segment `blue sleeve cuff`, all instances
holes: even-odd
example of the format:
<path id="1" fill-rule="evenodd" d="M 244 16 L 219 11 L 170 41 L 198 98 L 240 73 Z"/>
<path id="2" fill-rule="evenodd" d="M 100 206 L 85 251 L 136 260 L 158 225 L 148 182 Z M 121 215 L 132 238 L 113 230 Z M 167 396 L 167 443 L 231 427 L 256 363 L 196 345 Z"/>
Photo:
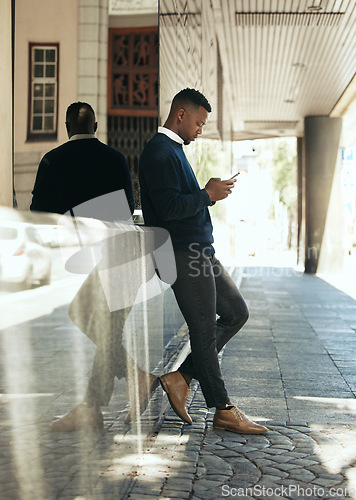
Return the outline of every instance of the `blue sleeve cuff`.
<path id="1" fill-rule="evenodd" d="M 213 206 L 216 202 L 211 201 L 210 197 L 206 190 L 204 189 L 200 190 L 204 193 L 206 199 L 207 205 L 208 206 Z"/>

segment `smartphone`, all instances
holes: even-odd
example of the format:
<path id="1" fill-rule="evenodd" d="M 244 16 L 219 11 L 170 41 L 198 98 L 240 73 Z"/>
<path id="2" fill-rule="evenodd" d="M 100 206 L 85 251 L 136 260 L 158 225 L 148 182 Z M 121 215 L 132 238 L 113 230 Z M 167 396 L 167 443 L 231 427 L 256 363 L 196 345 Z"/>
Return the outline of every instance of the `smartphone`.
<path id="1" fill-rule="evenodd" d="M 239 175 L 240 173 L 241 172 L 237 172 L 236 174 L 232 176 L 232 177 L 228 180 L 233 179 Z"/>

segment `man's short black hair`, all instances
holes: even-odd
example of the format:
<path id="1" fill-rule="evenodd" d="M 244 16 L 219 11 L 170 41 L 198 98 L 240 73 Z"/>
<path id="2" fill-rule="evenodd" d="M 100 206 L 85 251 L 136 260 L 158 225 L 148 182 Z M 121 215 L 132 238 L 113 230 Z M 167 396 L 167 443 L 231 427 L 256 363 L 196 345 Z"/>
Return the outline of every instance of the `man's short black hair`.
<path id="1" fill-rule="evenodd" d="M 185 88 L 176 94 L 172 102 L 172 106 L 177 103 L 181 103 L 188 102 L 192 104 L 197 107 L 202 106 L 206 111 L 211 112 L 211 106 L 207 99 L 202 93 L 195 89 L 189 88 Z"/>
<path id="2" fill-rule="evenodd" d="M 89 114 L 89 113 L 93 115 L 95 122 L 95 113 L 93 109 L 89 103 L 83 102 L 78 101 L 68 106 L 66 113 L 66 119 L 67 119 L 72 116 L 73 118 L 78 119 L 79 114 L 80 110 L 85 109 L 86 113 L 83 114 Z"/>

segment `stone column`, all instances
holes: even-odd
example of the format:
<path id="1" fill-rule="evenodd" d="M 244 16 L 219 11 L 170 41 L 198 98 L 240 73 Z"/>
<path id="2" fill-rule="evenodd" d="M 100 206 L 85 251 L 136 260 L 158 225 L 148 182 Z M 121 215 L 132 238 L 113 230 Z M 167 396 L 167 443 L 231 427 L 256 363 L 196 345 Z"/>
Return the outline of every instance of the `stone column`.
<path id="1" fill-rule="evenodd" d="M 12 158 L 13 154 L 12 149 L 13 138 L 12 133 L 13 128 L 12 109 L 12 9 L 10 0 L 5 0 L 0 2 L 0 106 L 0 121 L 3 126 L 0 136 L 0 206 L 4 206 L 13 207 L 13 171 Z"/>
<path id="2" fill-rule="evenodd" d="M 343 255 L 342 241 L 343 237 L 342 220 L 343 222 L 341 195 L 339 151 L 339 145 L 342 123 L 341 118 L 335 118 L 310 116 L 305 118 L 304 127 L 304 148 L 305 190 L 305 246 L 305 273 L 336 273 L 342 271 Z"/>
<path id="3" fill-rule="evenodd" d="M 95 111 L 98 125 L 97 137 L 105 142 L 107 139 L 107 94 L 108 28 L 108 0 L 79 0 L 78 7 L 78 100 L 87 102 L 92 105 Z"/>
<path id="4" fill-rule="evenodd" d="M 304 141 L 302 137 L 297 137 L 297 188 L 298 192 L 297 219 L 297 242 L 298 246 L 297 251 L 297 259 L 298 265 L 304 265 L 304 258 L 305 236 L 305 172 L 303 168 L 303 143 Z"/>

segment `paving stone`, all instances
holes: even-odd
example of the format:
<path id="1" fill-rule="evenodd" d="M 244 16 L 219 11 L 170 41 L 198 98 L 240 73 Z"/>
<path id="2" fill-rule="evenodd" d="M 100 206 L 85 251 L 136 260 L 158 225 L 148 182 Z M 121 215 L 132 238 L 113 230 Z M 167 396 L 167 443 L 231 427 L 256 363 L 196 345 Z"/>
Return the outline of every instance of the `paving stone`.
<path id="1" fill-rule="evenodd" d="M 173 461 L 168 467 L 168 470 L 170 470 L 177 467 L 177 469 L 178 467 L 180 472 L 185 472 L 189 474 L 192 470 L 193 469 L 195 469 L 195 463 L 190 465 L 191 464 L 179 464 L 176 466 Z"/>
<path id="2" fill-rule="evenodd" d="M 248 495 L 251 493 L 245 490 L 248 488 L 253 488 L 256 483 L 261 479 L 259 478 L 255 478 L 255 479 L 247 477 L 241 476 L 243 477 L 237 476 L 239 477 L 236 476 L 230 480 L 227 484 L 222 486 L 221 489 L 223 492 L 223 488 L 228 488 L 232 490 L 237 490 L 240 494 L 244 494 Z"/>
<path id="3" fill-rule="evenodd" d="M 260 480 L 258 484 L 259 486 L 263 486 L 267 488 L 275 488 L 276 481 L 278 481 L 282 478 L 278 475 L 266 474 L 263 474 L 263 476 Z"/>
<path id="4" fill-rule="evenodd" d="M 171 480 L 171 478 L 168 478 L 166 483 L 164 486 L 164 491 L 170 491 L 172 490 L 177 491 L 190 492 L 192 489 L 192 484 L 191 482 L 183 481 Z"/>
<path id="5" fill-rule="evenodd" d="M 218 436 L 214 434 L 208 432 L 205 436 L 204 441 L 205 444 L 208 445 L 213 445 L 211 446 L 218 445 L 224 447 L 225 447 L 225 444 L 222 439 Z"/>
<path id="6" fill-rule="evenodd" d="M 311 472 L 307 470 L 301 469 L 294 469 L 291 473 L 291 478 L 295 479 L 299 481 L 311 482 L 312 481 L 315 479 L 315 475 Z"/>
<path id="7" fill-rule="evenodd" d="M 331 480 L 335 482 L 335 484 L 339 484 L 344 481 L 344 475 L 343 477 L 342 473 L 334 474 L 324 474 L 326 473 L 319 475 L 319 478 L 329 480 Z"/>
<path id="8" fill-rule="evenodd" d="M 221 450 L 222 451 L 226 449 L 224 446 L 217 444 L 210 444 L 206 445 L 203 445 L 203 450 L 208 451 L 217 452 Z"/>
<path id="9" fill-rule="evenodd" d="M 168 474 L 167 475 L 167 480 L 171 481 L 172 480 L 178 482 L 178 481 L 185 482 L 189 483 L 190 481 L 192 483 L 196 477 L 196 473 L 194 469 L 189 473 L 185 472 L 181 472 L 178 468 L 177 470 L 170 470 Z"/>
<path id="10" fill-rule="evenodd" d="M 214 490 L 209 489 L 203 486 L 198 483 L 194 485 L 193 490 L 193 495 L 195 495 L 204 500 L 215 500 L 221 496 L 221 487 Z"/>
<path id="11" fill-rule="evenodd" d="M 196 469 L 196 477 L 198 477 L 199 478 L 207 473 L 207 469 L 202 465 L 199 464 Z"/>
<path id="12" fill-rule="evenodd" d="M 292 473 L 292 471 L 296 469 L 300 469 L 300 466 L 299 466 L 289 463 L 286 464 L 274 463 L 274 466 L 279 469 L 284 471 L 288 471 L 288 472 Z"/>
<path id="13" fill-rule="evenodd" d="M 270 458 L 269 454 L 266 454 L 265 451 L 251 451 L 253 452 L 248 452 L 244 453 L 248 458 L 250 460 L 256 460 L 262 458 L 270 459 L 268 458 Z"/>
<path id="14" fill-rule="evenodd" d="M 235 450 L 223 449 L 225 450 L 219 450 L 216 454 L 223 459 L 225 458 L 234 457 L 239 453 Z"/>
<path id="15" fill-rule="evenodd" d="M 272 447 L 274 448 L 267 449 L 262 452 L 268 455 L 280 455 L 286 453 L 286 449 L 276 448 Z"/>
<path id="16" fill-rule="evenodd" d="M 290 462 L 293 458 L 290 454 L 284 454 L 282 455 L 274 455 L 273 458 L 270 458 L 276 463 L 281 464 Z"/>
<path id="17" fill-rule="evenodd" d="M 289 472 L 288 471 L 284 471 L 273 467 L 271 467 L 265 466 L 267 467 L 263 467 L 262 470 L 263 477 L 265 477 L 265 475 L 271 475 L 275 477 L 282 478 L 288 477 L 289 476 Z"/>
<path id="18" fill-rule="evenodd" d="M 223 483 L 228 481 L 232 476 L 233 475 L 227 474 L 210 474 L 206 477 L 210 480 L 219 482 Z"/>
<path id="19" fill-rule="evenodd" d="M 258 448 L 254 446 L 243 445 L 241 446 L 236 445 L 235 448 L 235 449 L 241 453 L 248 453 L 256 451 L 258 451 Z"/>
<path id="20" fill-rule="evenodd" d="M 290 463 L 304 467 L 308 467 L 314 465 L 318 463 L 317 461 L 312 459 L 306 458 L 299 458 L 301 459 L 296 459 L 291 461 Z"/>
<path id="21" fill-rule="evenodd" d="M 323 474 L 327 474 L 328 472 L 327 468 L 321 465 L 311 465 L 313 466 L 308 466 L 308 469 L 312 472 L 317 476 L 322 476 Z"/>
<path id="22" fill-rule="evenodd" d="M 190 492 L 176 491 L 168 489 L 169 490 L 163 490 L 162 494 L 161 495 L 162 498 L 166 498 L 170 499 L 173 498 L 177 498 L 180 500 L 189 500 L 190 498 Z"/>
<path id="23" fill-rule="evenodd" d="M 340 483 L 342 481 L 338 481 L 334 479 L 325 478 L 321 477 L 319 477 L 315 479 L 311 482 L 314 484 L 326 487 L 332 487 Z"/>
<path id="24" fill-rule="evenodd" d="M 257 465 L 262 467 L 267 466 L 272 466 L 272 467 L 277 465 L 275 461 L 270 459 L 264 458 L 256 458 L 258 459 L 253 459 L 253 462 L 257 464 Z"/>
<path id="25" fill-rule="evenodd" d="M 273 448 L 276 449 L 280 449 L 286 451 L 293 451 L 295 448 L 294 444 L 273 444 Z"/>
<path id="26" fill-rule="evenodd" d="M 200 457 L 200 460 L 204 465 L 208 472 L 208 474 L 210 470 L 216 472 L 221 472 L 230 471 L 230 467 L 226 461 L 219 457 L 212 455 L 203 455 L 203 453 Z"/>

